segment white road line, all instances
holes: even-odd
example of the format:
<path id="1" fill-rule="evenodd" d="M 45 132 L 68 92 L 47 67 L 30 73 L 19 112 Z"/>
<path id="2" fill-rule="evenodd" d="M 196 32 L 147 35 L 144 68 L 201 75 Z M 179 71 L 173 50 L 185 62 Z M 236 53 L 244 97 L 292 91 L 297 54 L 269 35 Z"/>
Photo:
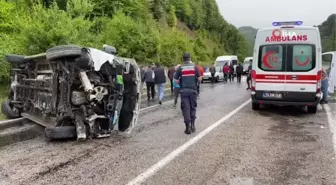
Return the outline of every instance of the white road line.
<path id="1" fill-rule="evenodd" d="M 142 96 L 147 95 L 147 92 L 143 92 L 145 93 L 141 93 Z M 164 91 L 166 91 L 170 90 L 170 88 L 165 88 Z"/>
<path id="2" fill-rule="evenodd" d="M 150 177 L 152 176 L 162 168 L 181 154 L 191 146 L 200 140 L 205 136 L 211 132 L 213 130 L 238 112 L 248 104 L 252 101 L 248 100 L 235 109 L 231 112 L 216 122 L 188 141 L 170 153 L 162 159 L 152 166 L 145 171 L 129 182 L 128 181 L 127 185 L 137 185 L 142 183 Z"/>
<path id="3" fill-rule="evenodd" d="M 336 123 L 335 125 L 336 120 L 333 120 L 331 109 L 329 105 L 328 104 L 324 104 L 324 106 L 323 106 L 326 112 L 329 125 L 330 132 L 332 133 L 332 139 L 334 151 L 334 152 L 336 156 Z"/>
<path id="4" fill-rule="evenodd" d="M 155 105 L 143 108 L 140 109 L 139 112 L 150 109 L 155 107 L 162 106 L 160 104 L 156 104 L 158 105 Z M 173 102 L 175 100 L 171 100 L 169 101 L 163 102 L 162 105 L 166 104 L 169 104 Z M 216 88 L 223 86 L 225 84 L 222 84 L 215 87 Z"/>
<path id="5" fill-rule="evenodd" d="M 143 108 L 142 108 L 139 110 L 140 112 L 145 110 L 160 106 L 162 106 L 159 104 L 151 106 Z M 169 101 L 163 102 L 162 105 L 171 103 L 172 102 L 175 100 L 171 100 Z"/>

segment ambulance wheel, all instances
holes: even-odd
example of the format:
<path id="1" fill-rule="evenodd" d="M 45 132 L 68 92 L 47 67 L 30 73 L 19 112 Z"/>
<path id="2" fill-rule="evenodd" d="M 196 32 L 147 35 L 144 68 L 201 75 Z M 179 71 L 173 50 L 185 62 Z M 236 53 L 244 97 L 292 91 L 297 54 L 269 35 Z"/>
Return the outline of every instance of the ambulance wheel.
<path id="1" fill-rule="evenodd" d="M 313 114 L 317 112 L 317 106 L 309 106 L 307 107 L 308 109 L 308 113 L 312 113 Z"/>
<path id="2" fill-rule="evenodd" d="M 252 109 L 255 110 L 259 110 L 260 108 L 260 104 L 256 103 L 252 103 Z"/>

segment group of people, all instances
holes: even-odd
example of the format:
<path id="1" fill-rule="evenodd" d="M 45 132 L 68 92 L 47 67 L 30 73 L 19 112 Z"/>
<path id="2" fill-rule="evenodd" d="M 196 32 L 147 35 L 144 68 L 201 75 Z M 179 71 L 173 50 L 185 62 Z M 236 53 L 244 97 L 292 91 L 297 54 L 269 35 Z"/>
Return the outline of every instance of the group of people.
<path id="1" fill-rule="evenodd" d="M 155 86 L 157 86 L 157 90 L 158 94 L 159 104 L 162 104 L 162 101 L 164 97 L 165 86 L 166 82 L 166 76 L 167 76 L 170 82 L 170 88 L 171 92 L 175 97 L 174 102 L 174 106 L 176 106 L 179 95 L 179 93 L 180 89 L 179 84 L 175 83 L 173 79 L 176 71 L 180 64 L 176 66 L 171 66 L 168 70 L 168 74 L 166 75 L 164 68 L 158 64 L 155 66 L 148 66 L 146 70 L 142 65 L 141 70 L 142 85 L 141 89 L 145 88 L 144 87 L 144 84 L 146 84 L 147 95 L 148 101 L 150 100 L 154 100 L 155 98 L 156 93 Z M 197 67 L 199 71 L 201 76 L 205 75 L 204 74 L 204 71 L 202 67 L 198 64 L 194 65 Z M 197 82 L 197 92 L 199 98 L 200 90 L 200 82 Z"/>
<path id="2" fill-rule="evenodd" d="M 155 66 L 148 66 L 146 70 L 145 71 L 144 67 L 141 67 L 141 71 L 142 85 L 142 87 L 144 83 L 146 84 L 147 96 L 149 101 L 150 99 L 154 100 L 156 94 L 155 87 L 156 85 L 159 99 L 159 104 L 162 104 L 162 101 L 164 97 L 164 93 L 166 81 L 166 76 L 164 68 L 158 64 Z"/>
<path id="3" fill-rule="evenodd" d="M 161 104 L 164 96 L 164 92 L 166 81 L 166 76 L 170 79 L 171 91 L 175 96 L 174 102 L 174 106 L 176 106 L 179 95 L 181 99 L 181 108 L 184 119 L 184 122 L 186 127 L 184 132 L 187 134 L 190 134 L 196 130 L 195 125 L 196 115 L 197 99 L 200 93 L 200 85 L 201 79 L 203 75 L 203 68 L 199 65 L 195 64 L 191 61 L 191 57 L 189 53 L 185 53 L 182 58 L 184 63 L 176 66 L 171 66 L 169 70 L 167 75 L 166 74 L 164 68 L 159 65 L 153 66 L 148 66 L 146 71 L 142 66 L 141 71 L 141 75 L 143 84 L 146 83 L 147 89 L 147 94 L 148 100 L 155 98 L 155 85 L 157 86 L 157 90 L 159 94 L 159 104 Z"/>
<path id="4" fill-rule="evenodd" d="M 223 71 L 224 79 L 224 83 L 227 83 L 228 81 L 233 82 L 236 74 L 238 84 L 239 83 L 241 83 L 241 79 L 244 72 L 244 69 L 241 63 L 240 62 L 236 67 L 236 69 L 231 62 L 230 66 L 228 63 L 225 63 L 222 70 Z M 247 75 L 247 86 L 248 84 L 247 90 L 250 90 L 251 88 L 251 82 L 252 60 L 250 60 L 250 64 L 248 68 Z M 213 66 L 209 68 L 209 72 L 211 73 L 211 83 L 214 83 L 216 79 L 215 75 L 216 71 L 216 66 Z"/>

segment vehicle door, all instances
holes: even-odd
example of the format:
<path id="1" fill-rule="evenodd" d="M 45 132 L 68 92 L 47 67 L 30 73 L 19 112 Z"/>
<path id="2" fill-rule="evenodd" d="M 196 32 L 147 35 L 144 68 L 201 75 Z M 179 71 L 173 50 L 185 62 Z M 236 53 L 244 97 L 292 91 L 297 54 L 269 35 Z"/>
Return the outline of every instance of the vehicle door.
<path id="1" fill-rule="evenodd" d="M 336 87 L 336 52 L 330 52 L 332 53 L 328 54 L 330 59 L 330 66 L 328 72 L 329 70 L 329 90 L 328 88 L 329 93 L 335 93 Z"/>
<path id="2" fill-rule="evenodd" d="M 219 81 L 224 80 L 224 76 L 222 67 L 218 67 L 217 65 L 216 70 L 216 75 L 217 77 L 218 75 Z"/>
<path id="3" fill-rule="evenodd" d="M 286 61 L 286 49 L 287 49 L 285 44 L 277 43 L 272 44 L 268 44 L 259 46 L 258 51 L 258 62 L 254 65 L 257 65 L 255 73 L 255 83 L 256 95 L 257 99 L 274 100 L 281 100 L 285 89 L 285 83 Z"/>
<path id="4" fill-rule="evenodd" d="M 316 97 L 317 85 L 317 74 L 319 70 L 318 53 L 316 46 L 313 44 L 287 44 L 287 59 L 286 76 L 285 89 L 286 93 L 284 97 L 287 101 L 300 101 L 298 102 L 314 101 Z"/>

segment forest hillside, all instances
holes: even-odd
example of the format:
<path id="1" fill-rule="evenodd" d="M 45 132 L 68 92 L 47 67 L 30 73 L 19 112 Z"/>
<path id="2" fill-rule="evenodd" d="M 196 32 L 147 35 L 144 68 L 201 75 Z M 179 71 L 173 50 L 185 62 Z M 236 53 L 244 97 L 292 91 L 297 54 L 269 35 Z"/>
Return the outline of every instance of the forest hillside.
<path id="1" fill-rule="evenodd" d="M 0 0 L 0 76 L 0 82 L 7 81 L 9 68 L 7 62 L 3 61 L 3 55 L 9 53 L 29 55 L 44 52 L 48 48 L 61 44 L 74 44 L 99 48 L 106 44 L 116 46 L 119 56 L 135 58 L 138 63 L 143 65 L 157 63 L 167 66 L 181 62 L 181 57 L 184 51 L 192 53 L 192 60 L 204 64 L 211 64 L 218 55 L 231 54 L 237 55 L 242 59 L 246 56 L 248 47 L 246 40 L 234 26 L 225 21 L 219 11 L 215 0 L 106 0 Z"/>

